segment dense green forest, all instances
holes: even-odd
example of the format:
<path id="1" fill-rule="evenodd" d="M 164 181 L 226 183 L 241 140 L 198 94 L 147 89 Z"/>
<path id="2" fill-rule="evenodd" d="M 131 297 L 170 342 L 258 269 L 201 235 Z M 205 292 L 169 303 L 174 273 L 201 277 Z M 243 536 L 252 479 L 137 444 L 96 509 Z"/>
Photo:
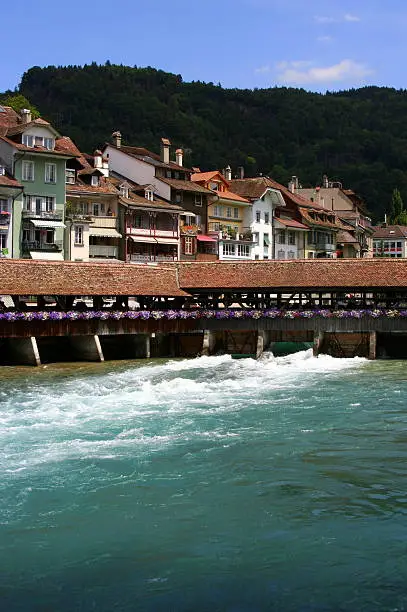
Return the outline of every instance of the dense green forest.
<path id="1" fill-rule="evenodd" d="M 324 174 L 359 193 L 377 220 L 390 210 L 392 189 L 399 188 L 403 200 L 407 201 L 407 92 L 386 88 L 370 87 L 322 95 L 291 88 L 278 88 L 247 90 L 227 89 L 213 83 L 183 82 L 182 77 L 151 68 L 141 68 L 107 64 L 102 65 L 32 68 L 24 74 L 17 92 L 6 92 L 0 96 L 0 102 L 11 95 L 23 94 L 63 134 L 70 135 L 82 150 L 89 151 L 103 144 L 114 130 L 121 130 L 124 143 L 148 147 L 158 152 L 160 137 L 165 136 L 186 151 L 185 164 L 207 169 L 244 166 L 247 175 L 266 174 L 286 184 L 291 175 L 298 175 L 303 186 L 317 185 Z"/>

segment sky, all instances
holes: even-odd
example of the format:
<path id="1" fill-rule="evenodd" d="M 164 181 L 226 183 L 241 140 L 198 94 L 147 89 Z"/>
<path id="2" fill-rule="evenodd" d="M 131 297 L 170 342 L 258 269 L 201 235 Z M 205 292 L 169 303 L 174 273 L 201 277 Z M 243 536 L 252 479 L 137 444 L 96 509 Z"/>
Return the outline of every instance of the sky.
<path id="1" fill-rule="evenodd" d="M 182 75 L 184 81 L 197 80 L 221 84 L 225 87 L 260 88 L 279 86 L 301 87 L 311 91 L 334 91 L 367 85 L 389 86 L 399 88 L 407 88 L 405 61 L 407 54 L 407 0 L 95 0 L 91 2 L 72 0 L 68 3 L 48 0 L 20 0 L 8 4 L 0 23 L 3 54 L 0 72 L 0 91 L 17 87 L 24 72 L 32 66 L 63 65 L 109 62 L 141 67 L 149 66 Z"/>

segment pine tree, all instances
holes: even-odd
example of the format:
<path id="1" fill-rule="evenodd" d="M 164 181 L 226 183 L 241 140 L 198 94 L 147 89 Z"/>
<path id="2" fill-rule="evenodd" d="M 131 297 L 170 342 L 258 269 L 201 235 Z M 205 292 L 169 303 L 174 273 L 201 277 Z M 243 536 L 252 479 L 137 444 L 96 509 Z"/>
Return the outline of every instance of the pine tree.
<path id="1" fill-rule="evenodd" d="M 407 214 L 404 209 L 404 205 L 399 189 L 395 188 L 392 193 L 391 207 L 390 218 L 390 223 L 393 225 L 404 225 L 404 221 L 406 220 Z"/>

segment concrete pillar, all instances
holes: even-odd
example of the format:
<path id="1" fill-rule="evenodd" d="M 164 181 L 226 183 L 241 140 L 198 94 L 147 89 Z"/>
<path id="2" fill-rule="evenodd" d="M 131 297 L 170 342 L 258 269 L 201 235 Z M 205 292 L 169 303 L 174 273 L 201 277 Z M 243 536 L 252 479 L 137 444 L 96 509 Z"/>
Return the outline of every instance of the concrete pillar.
<path id="1" fill-rule="evenodd" d="M 146 335 L 145 340 L 145 357 L 146 359 L 150 359 L 151 353 L 151 344 L 150 335 Z M 151 337 L 155 337 L 155 334 L 151 334 Z"/>
<path id="2" fill-rule="evenodd" d="M 216 340 L 215 332 L 213 332 L 210 330 L 204 330 L 203 340 L 202 347 L 201 355 L 204 356 L 210 356 L 213 352 Z"/>
<path id="3" fill-rule="evenodd" d="M 264 335 L 262 331 L 259 331 L 257 335 L 257 340 L 256 355 L 256 359 L 260 358 L 264 350 L 265 344 L 265 340 Z"/>
<path id="4" fill-rule="evenodd" d="M 37 344 L 35 337 L 30 337 L 28 338 L 14 338 L 10 339 L 10 356 L 12 361 L 19 365 L 25 365 L 40 366 L 41 362 Z"/>
<path id="5" fill-rule="evenodd" d="M 315 332 L 314 334 L 313 347 L 313 353 L 314 357 L 318 357 L 319 354 L 322 346 L 324 336 L 324 332 Z"/>
<path id="6" fill-rule="evenodd" d="M 373 331 L 369 333 L 369 344 L 368 359 L 373 360 L 377 359 L 376 358 L 377 338 L 377 332 Z"/>
<path id="7" fill-rule="evenodd" d="M 73 357 L 80 361 L 91 361 L 102 362 L 104 361 L 104 357 L 99 337 L 98 335 L 91 335 L 89 336 L 71 336 L 70 341 Z"/>

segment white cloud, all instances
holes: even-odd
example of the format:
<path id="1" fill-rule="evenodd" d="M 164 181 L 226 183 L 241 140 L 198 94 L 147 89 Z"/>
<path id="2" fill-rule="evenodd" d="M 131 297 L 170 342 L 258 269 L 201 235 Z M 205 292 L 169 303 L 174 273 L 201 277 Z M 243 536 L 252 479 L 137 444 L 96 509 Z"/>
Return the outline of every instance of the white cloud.
<path id="1" fill-rule="evenodd" d="M 260 74 L 262 74 L 270 72 L 270 68 L 271 69 L 269 65 L 263 65 L 265 66 L 261 66 L 255 69 L 255 73 Z"/>
<path id="2" fill-rule="evenodd" d="M 327 43 L 331 42 L 334 40 L 333 37 L 332 37 L 328 35 L 322 35 L 324 36 L 319 36 L 317 39 L 318 42 Z"/>
<path id="3" fill-rule="evenodd" d="M 347 13 L 347 14 L 344 15 L 344 20 L 348 22 L 359 22 L 360 20 L 360 18 L 358 16 Z"/>
<path id="4" fill-rule="evenodd" d="M 294 85 L 307 85 L 314 84 L 319 85 L 349 82 L 359 82 L 369 75 L 373 74 L 373 71 L 363 64 L 348 59 L 344 59 L 338 63 L 331 66 L 322 67 L 312 66 L 302 70 L 295 66 L 299 62 L 281 62 L 276 68 L 281 71 L 278 75 L 279 82 Z"/>
<path id="5" fill-rule="evenodd" d="M 361 21 L 360 17 L 349 13 L 348 13 L 340 17 L 325 16 L 319 15 L 314 16 L 314 21 L 319 24 L 328 24 L 348 22 L 357 22 Z"/>

